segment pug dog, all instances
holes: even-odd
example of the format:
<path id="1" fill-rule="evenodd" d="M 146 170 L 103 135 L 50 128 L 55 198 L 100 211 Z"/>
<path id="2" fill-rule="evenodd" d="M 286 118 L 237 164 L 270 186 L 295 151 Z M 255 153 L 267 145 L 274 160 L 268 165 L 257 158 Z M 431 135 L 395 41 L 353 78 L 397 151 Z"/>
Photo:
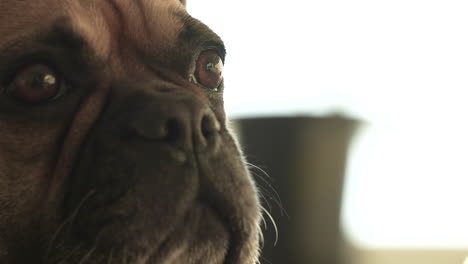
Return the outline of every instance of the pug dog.
<path id="1" fill-rule="evenodd" d="M 184 1 L 174 0 L 1 0 L 0 6 L 0 263 L 80 264 L 91 263 L 158 264 L 255 264 L 258 260 L 260 207 L 257 192 L 235 140 L 228 130 L 223 105 L 223 83 L 222 68 L 226 52 L 222 40 L 206 26 L 186 13 Z"/>

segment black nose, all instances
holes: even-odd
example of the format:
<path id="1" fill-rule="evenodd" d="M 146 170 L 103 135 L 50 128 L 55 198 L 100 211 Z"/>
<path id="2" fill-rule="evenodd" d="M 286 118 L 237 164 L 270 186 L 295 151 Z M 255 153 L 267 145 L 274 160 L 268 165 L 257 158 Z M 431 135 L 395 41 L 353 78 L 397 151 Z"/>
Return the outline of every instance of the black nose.
<path id="1" fill-rule="evenodd" d="M 155 124 L 161 128 L 159 128 L 160 134 L 158 135 L 159 139 L 175 147 L 190 148 L 191 144 L 197 149 L 202 149 L 208 147 L 210 143 L 213 143 L 213 139 L 216 139 L 220 130 L 220 125 L 213 113 L 207 106 L 195 107 L 189 107 L 183 106 L 181 107 L 186 109 L 180 109 L 180 105 L 176 104 L 172 104 L 168 108 L 168 113 L 160 113 L 162 121 L 158 124 Z"/>
<path id="2" fill-rule="evenodd" d="M 201 151 L 216 150 L 221 126 L 215 115 L 207 103 L 193 95 L 187 94 L 180 94 L 163 93 L 145 98 L 139 98 L 139 106 L 132 109 L 132 113 L 123 113 L 127 121 L 123 130 L 124 137 L 137 138 L 161 142 L 171 147 L 186 151 L 187 150 Z"/>

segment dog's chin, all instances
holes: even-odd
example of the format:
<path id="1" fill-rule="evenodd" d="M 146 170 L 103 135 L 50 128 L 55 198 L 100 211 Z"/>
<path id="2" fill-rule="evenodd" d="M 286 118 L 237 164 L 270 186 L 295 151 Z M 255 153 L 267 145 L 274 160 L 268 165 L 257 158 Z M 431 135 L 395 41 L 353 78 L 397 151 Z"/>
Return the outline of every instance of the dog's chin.
<path id="1" fill-rule="evenodd" d="M 215 156 L 198 153 L 187 154 L 187 160 L 183 161 L 176 160 L 165 152 L 162 144 L 156 146 L 149 144 L 126 147 L 126 151 L 113 151 L 113 141 L 100 140 L 89 140 L 69 181 L 68 194 L 65 200 L 64 224 L 57 229 L 50 242 L 51 247 L 47 251 L 45 263 L 91 263 L 166 264 L 254 264 L 258 236 L 257 229 L 258 209 L 255 192 L 249 181 L 238 155 L 226 156 L 232 152 L 226 146 Z M 236 179 L 236 183 L 246 188 L 228 188 L 232 184 L 230 179 Z M 108 166 L 94 166 L 95 162 Z"/>
<path id="2" fill-rule="evenodd" d="M 129 260 L 127 256 L 122 256 L 121 259 L 130 263 L 201 263 L 218 264 L 227 263 L 226 258 L 229 251 L 230 237 L 227 225 L 223 222 L 218 213 L 208 206 L 200 202 L 196 202 L 180 223 L 174 223 L 172 230 L 167 235 L 164 239 L 154 234 L 143 234 L 139 237 L 136 237 L 119 246 L 124 252 L 129 250 L 133 252 L 132 260 Z M 113 236 L 111 229 L 108 237 L 111 241 Z M 113 248 L 112 244 L 108 244 L 104 249 Z"/>
<path id="3" fill-rule="evenodd" d="M 219 214 L 207 205 L 200 202 L 195 205 L 193 209 L 186 217 L 183 222 L 178 225 L 170 236 L 162 243 L 160 247 L 155 250 L 148 263 L 200 263 L 219 264 L 228 262 L 226 259 L 229 251 L 231 239 L 226 223 L 224 223 Z"/>
<path id="4" fill-rule="evenodd" d="M 90 215 L 86 221 L 96 221 L 92 228 L 97 231 L 93 239 L 88 232 L 81 232 L 72 228 L 67 232 L 69 237 L 64 237 L 61 242 L 57 241 L 53 254 L 46 263 L 125 263 L 139 264 L 170 263 L 198 263 L 215 264 L 232 263 L 228 260 L 232 239 L 228 224 L 224 222 L 220 214 L 208 205 L 199 201 L 195 201 L 182 219 L 166 226 L 168 232 L 160 233 L 152 232 L 153 226 L 149 226 L 149 221 L 132 222 L 125 218 L 119 218 L 114 215 L 106 217 L 102 211 L 96 211 L 95 215 Z"/>

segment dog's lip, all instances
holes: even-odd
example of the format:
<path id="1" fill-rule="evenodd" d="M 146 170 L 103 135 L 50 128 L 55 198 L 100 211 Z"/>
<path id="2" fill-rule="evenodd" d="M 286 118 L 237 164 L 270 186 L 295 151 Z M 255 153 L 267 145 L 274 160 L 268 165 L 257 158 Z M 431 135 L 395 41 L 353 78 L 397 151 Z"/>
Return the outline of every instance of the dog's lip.
<path id="1" fill-rule="evenodd" d="M 226 251 L 221 264 L 225 264 L 229 263 L 227 258 L 229 257 L 231 253 L 230 253 L 233 249 L 233 239 L 234 235 L 232 232 L 232 223 L 230 223 L 224 215 L 222 211 L 219 210 L 209 203 L 205 202 L 201 198 L 200 203 L 207 207 L 218 219 L 219 221 L 226 231 L 228 235 L 227 240 L 227 246 Z"/>
<path id="2" fill-rule="evenodd" d="M 227 243 L 228 243 L 226 252 L 225 253 L 224 260 L 219 264 L 233 264 L 231 258 L 237 258 L 235 251 L 235 248 L 238 247 L 242 240 L 236 234 L 234 230 L 238 229 L 235 222 L 233 222 L 231 217 L 228 216 L 228 214 L 233 212 L 229 212 L 226 208 L 220 205 L 215 205 L 212 201 L 215 199 L 210 199 L 206 197 L 199 199 L 200 203 L 207 207 L 212 213 L 216 215 L 220 222 L 223 226 L 228 234 L 229 235 Z"/>
<path id="3" fill-rule="evenodd" d="M 196 199 L 193 204 L 194 210 L 189 210 L 186 214 L 183 221 L 179 222 L 173 232 L 169 233 L 165 239 L 161 243 L 149 256 L 161 257 L 161 253 L 165 252 L 163 259 L 159 260 L 163 263 L 178 263 L 178 258 L 186 252 L 190 250 L 190 243 L 184 243 L 185 241 L 180 242 L 178 239 L 174 239 L 174 237 L 180 238 L 180 234 L 190 229 L 191 233 L 196 227 L 202 232 L 207 231 L 201 226 L 210 221 L 215 221 L 219 224 L 218 227 L 222 227 L 226 234 L 226 237 L 220 241 L 218 233 L 209 241 L 219 244 L 225 241 L 226 245 L 222 259 L 218 262 L 209 264 L 225 264 L 232 263 L 226 258 L 230 255 L 232 238 L 232 234 L 229 227 L 230 224 L 225 221 L 218 211 L 209 204 L 200 199 Z M 152 261 L 147 261 L 146 264 L 155 263 Z M 195 227 L 193 226 L 193 222 L 196 222 Z M 199 211 L 194 215 L 194 211 Z"/>
<path id="4" fill-rule="evenodd" d="M 223 192 L 219 186 L 216 187 L 212 184 L 201 184 L 202 187 L 200 191 L 198 199 L 215 213 L 223 224 L 229 236 L 228 246 L 224 260 L 219 264 L 236 264 L 241 262 L 245 243 L 249 240 L 249 236 L 245 230 L 248 227 L 242 226 L 249 222 L 247 215 L 243 215 L 248 212 L 239 208 L 243 207 L 234 200 L 237 197 L 231 197 Z M 198 167 L 201 174 L 215 175 L 214 168 L 206 163 L 206 160 L 200 160 L 201 155 L 197 155 Z"/>

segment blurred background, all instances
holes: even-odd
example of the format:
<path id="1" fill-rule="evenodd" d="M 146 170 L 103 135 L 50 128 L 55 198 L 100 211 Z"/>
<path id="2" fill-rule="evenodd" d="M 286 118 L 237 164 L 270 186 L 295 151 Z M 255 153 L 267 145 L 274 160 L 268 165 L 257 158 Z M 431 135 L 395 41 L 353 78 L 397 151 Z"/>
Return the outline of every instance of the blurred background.
<path id="1" fill-rule="evenodd" d="M 225 99 L 226 109 L 238 134 L 255 178 L 263 195 L 263 205 L 273 217 L 278 231 L 266 215 L 265 237 L 261 264 L 295 263 L 300 264 L 468 264 L 468 92 L 468 2 L 449 0 L 405 0 L 379 1 L 363 0 L 339 1 L 291 0 L 287 1 L 263 0 L 188 0 L 188 10 L 192 15 L 206 23 L 225 40 L 228 53 L 225 66 Z"/>

